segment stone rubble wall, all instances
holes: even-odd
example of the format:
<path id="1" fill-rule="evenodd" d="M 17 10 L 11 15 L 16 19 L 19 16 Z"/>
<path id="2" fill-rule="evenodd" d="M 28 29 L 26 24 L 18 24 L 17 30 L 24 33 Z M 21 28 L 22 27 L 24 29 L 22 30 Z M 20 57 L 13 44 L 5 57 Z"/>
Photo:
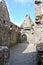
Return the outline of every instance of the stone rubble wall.
<path id="1" fill-rule="evenodd" d="M 0 45 L 8 45 L 8 29 L 3 27 L 2 25 L 0 28 Z"/>
<path id="2" fill-rule="evenodd" d="M 0 26 L 0 45 L 5 46 L 12 46 L 16 44 L 17 44 L 17 42 L 19 38 L 19 36 L 17 39 L 18 33 L 19 32 L 15 32 L 15 30 L 10 31 L 10 28 L 8 27 L 4 27 L 6 26 L 2 27 L 4 26 Z"/>
<path id="3" fill-rule="evenodd" d="M 43 25 L 40 24 L 39 27 L 37 24 L 35 27 L 35 44 L 42 43 L 43 43 Z"/>
<path id="4" fill-rule="evenodd" d="M 31 44 L 34 44 L 35 43 L 34 38 L 34 32 L 31 28 L 30 30 L 24 30 L 22 31 L 21 29 L 22 34 L 21 32 L 22 35 L 25 34 L 27 38 L 27 40 L 24 40 L 27 42 Z M 22 39 L 24 38 L 21 38 L 22 42 L 24 41 Z"/>
<path id="5" fill-rule="evenodd" d="M 10 51 L 8 47 L 6 46 L 0 46 L 0 65 L 9 65 L 10 53 Z"/>
<path id="6" fill-rule="evenodd" d="M 30 17 L 28 14 L 25 16 L 25 19 L 24 22 L 21 24 L 21 28 L 23 28 L 23 29 L 19 30 L 19 27 L 14 24 L 10 22 L 9 14 L 6 5 L 4 1 L 0 2 L 0 45 L 3 45 L 3 46 L 11 46 L 17 44 L 17 43 L 23 42 L 23 38 L 21 38 L 21 35 L 24 34 L 26 35 L 26 38 L 25 38 L 26 39 L 25 42 L 32 43 L 32 44 L 43 43 L 43 15 L 42 15 L 42 18 L 40 19 L 41 16 L 40 15 L 41 15 L 41 4 L 38 5 L 38 4 L 37 5 L 35 4 L 35 16 L 36 16 L 35 22 L 40 22 L 42 24 L 37 24 L 35 23 L 35 26 L 34 23 L 32 23 L 32 21 Z M 12 28 L 12 30 L 9 29 Z M 36 19 L 38 19 L 37 21 Z M 38 1 L 38 0 L 35 0 Z M 38 16 L 38 18 L 37 17 Z M 33 27 L 35 27 L 33 28 Z M 20 31 L 22 31 L 20 32 Z M 40 0 L 39 1 L 40 1 Z M 5 12 L 5 13 L 4 13 Z M 5 14 L 6 14 L 6 15 Z M 39 19 L 38 18 L 39 18 Z M 42 22 L 42 23 L 41 22 Z M 27 38 L 27 39 L 26 38 Z"/>

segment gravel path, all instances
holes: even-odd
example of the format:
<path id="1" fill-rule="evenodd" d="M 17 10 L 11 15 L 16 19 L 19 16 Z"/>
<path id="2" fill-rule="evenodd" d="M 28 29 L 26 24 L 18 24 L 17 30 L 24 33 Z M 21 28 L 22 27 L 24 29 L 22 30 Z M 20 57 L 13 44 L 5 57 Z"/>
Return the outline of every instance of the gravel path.
<path id="1" fill-rule="evenodd" d="M 33 44 L 21 43 L 17 45 L 16 46 L 11 48 L 10 51 L 11 56 L 10 57 L 10 65 L 36 65 L 36 51 L 35 53 L 36 50 L 34 45 Z"/>

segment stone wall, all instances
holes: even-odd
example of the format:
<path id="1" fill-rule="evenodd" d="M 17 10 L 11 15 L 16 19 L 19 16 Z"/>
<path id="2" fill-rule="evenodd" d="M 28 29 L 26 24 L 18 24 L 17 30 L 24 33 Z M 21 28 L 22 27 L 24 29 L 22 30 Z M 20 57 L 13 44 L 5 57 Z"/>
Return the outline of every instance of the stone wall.
<path id="1" fill-rule="evenodd" d="M 23 42 L 22 38 L 23 39 L 24 39 L 24 42 L 27 42 L 31 44 L 32 42 L 34 45 L 34 24 L 31 19 L 29 15 L 26 15 L 25 19 L 21 25 L 21 42 Z M 25 41 L 25 38 L 23 38 L 23 36 L 24 34 L 27 39 Z"/>
<path id="2" fill-rule="evenodd" d="M 10 19 L 8 11 L 6 4 L 4 0 L 0 1 L 0 24 L 10 26 Z"/>
<path id="3" fill-rule="evenodd" d="M 35 36 L 34 38 L 35 33 L 34 35 L 34 31 L 31 27 L 31 29 L 25 30 L 26 29 L 22 30 L 21 31 L 21 42 L 26 42 L 32 44 L 34 44 L 35 41 L 34 40 Z M 24 37 L 26 38 L 23 38 L 23 36 L 24 34 L 25 36 Z M 24 40 L 23 41 L 23 39 L 24 39 Z"/>
<path id="4" fill-rule="evenodd" d="M 16 33 L 16 30 L 12 30 L 10 34 L 10 45 L 12 46 L 18 43 L 19 39 L 18 34 L 18 30 Z"/>
<path id="5" fill-rule="evenodd" d="M 0 26 L 0 45 L 5 45 L 9 46 L 10 38 L 9 39 L 9 34 L 8 31 L 9 33 L 9 28 L 4 26 Z"/>
<path id="6" fill-rule="evenodd" d="M 35 13 L 36 11 L 35 16 L 35 25 L 34 29 L 35 33 L 34 31 L 35 37 L 35 44 L 43 43 L 43 15 L 41 10 L 42 6 L 40 5 L 42 5 L 42 1 L 40 0 L 35 0 Z"/>
<path id="7" fill-rule="evenodd" d="M 19 35 L 18 37 L 19 31 L 15 31 L 17 30 L 15 29 L 10 30 L 10 28 L 5 26 L 0 26 L 0 45 L 5 46 L 12 46 L 18 43 L 19 41 Z"/>
<path id="8" fill-rule="evenodd" d="M 11 22 L 10 21 L 9 13 L 5 2 L 4 0 L 3 0 L 1 1 L 0 2 L 0 45 L 4 45 L 2 46 L 6 45 L 4 46 L 10 46 L 15 45 L 18 41 L 19 43 L 18 39 L 19 39 L 18 35 L 19 31 L 19 27 Z"/>
<path id="9" fill-rule="evenodd" d="M 35 44 L 43 43 L 43 24 L 37 25 L 36 23 L 35 28 Z"/>
<path id="10" fill-rule="evenodd" d="M 41 0 L 35 0 L 35 16 L 40 16 L 41 14 Z"/>

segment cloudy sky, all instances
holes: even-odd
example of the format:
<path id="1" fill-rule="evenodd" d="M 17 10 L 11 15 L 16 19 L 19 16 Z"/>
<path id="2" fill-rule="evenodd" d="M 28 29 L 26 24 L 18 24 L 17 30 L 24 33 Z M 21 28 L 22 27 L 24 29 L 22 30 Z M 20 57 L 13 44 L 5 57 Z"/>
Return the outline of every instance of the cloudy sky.
<path id="1" fill-rule="evenodd" d="M 32 20 L 34 21 L 35 18 L 34 15 L 35 17 L 34 12 L 34 0 L 5 0 L 7 5 L 10 16 L 11 21 L 16 24 L 19 25 L 20 25 L 25 18 L 25 15 L 28 14 L 29 14 Z"/>

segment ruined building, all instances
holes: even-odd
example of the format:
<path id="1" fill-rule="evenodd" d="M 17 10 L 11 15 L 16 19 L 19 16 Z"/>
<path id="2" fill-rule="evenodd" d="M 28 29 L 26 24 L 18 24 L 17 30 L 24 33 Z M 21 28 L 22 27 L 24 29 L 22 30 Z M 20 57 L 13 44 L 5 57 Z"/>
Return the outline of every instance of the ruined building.
<path id="1" fill-rule="evenodd" d="M 19 27 L 11 23 L 8 11 L 6 4 L 4 0 L 1 0 L 0 3 L 0 45 L 4 45 L 11 46 L 17 43 L 19 31 Z"/>
<path id="2" fill-rule="evenodd" d="M 8 43 L 10 38 L 9 37 L 8 31 L 10 26 L 10 21 L 9 14 L 7 9 L 6 4 L 4 0 L 0 1 L 0 45 L 3 45 L 10 44 Z"/>
<path id="3" fill-rule="evenodd" d="M 0 2 L 0 24 L 10 26 L 10 19 L 9 14 L 7 9 L 6 4 L 4 0 L 3 0 L 1 1 Z"/>
<path id="4" fill-rule="evenodd" d="M 41 11 L 41 4 L 42 4 L 41 0 L 35 0 L 35 23 L 37 24 L 41 23 L 42 16 Z"/>
<path id="5" fill-rule="evenodd" d="M 29 43 L 34 43 L 34 44 L 37 44 L 37 43 L 43 43 L 43 11 L 42 11 L 42 5 L 43 5 L 42 1 L 41 0 L 35 0 L 35 23 L 32 23 L 32 20 L 30 19 L 30 16 L 26 15 L 26 17 L 24 21 L 21 26 L 23 28 L 21 29 L 22 34 L 25 34 L 27 36 L 27 40 Z M 31 23 L 32 23 L 32 24 Z"/>
<path id="6" fill-rule="evenodd" d="M 11 22 L 10 19 L 9 15 L 6 4 L 4 0 L 0 1 L 0 45 L 4 45 L 11 46 L 16 44 L 17 43 L 24 42 L 33 43 L 31 44 L 43 43 L 43 12 L 42 7 L 43 9 L 43 4 L 41 0 L 35 0 L 35 23 L 33 23 L 30 17 L 31 16 L 27 14 L 25 17 L 24 21 L 23 22 L 20 27 L 19 27 Z"/>
<path id="7" fill-rule="evenodd" d="M 22 42 L 34 43 L 34 30 L 33 26 L 34 28 L 34 23 L 32 21 L 30 17 L 31 16 L 27 14 L 25 17 L 25 19 L 21 25 L 20 28 L 21 26 L 21 38 Z"/>
<path id="8" fill-rule="evenodd" d="M 35 29 L 34 27 L 35 33 L 35 44 L 39 43 L 43 43 L 43 19 L 42 8 L 41 10 L 42 6 L 41 8 L 42 2 L 41 0 L 35 0 Z"/>

